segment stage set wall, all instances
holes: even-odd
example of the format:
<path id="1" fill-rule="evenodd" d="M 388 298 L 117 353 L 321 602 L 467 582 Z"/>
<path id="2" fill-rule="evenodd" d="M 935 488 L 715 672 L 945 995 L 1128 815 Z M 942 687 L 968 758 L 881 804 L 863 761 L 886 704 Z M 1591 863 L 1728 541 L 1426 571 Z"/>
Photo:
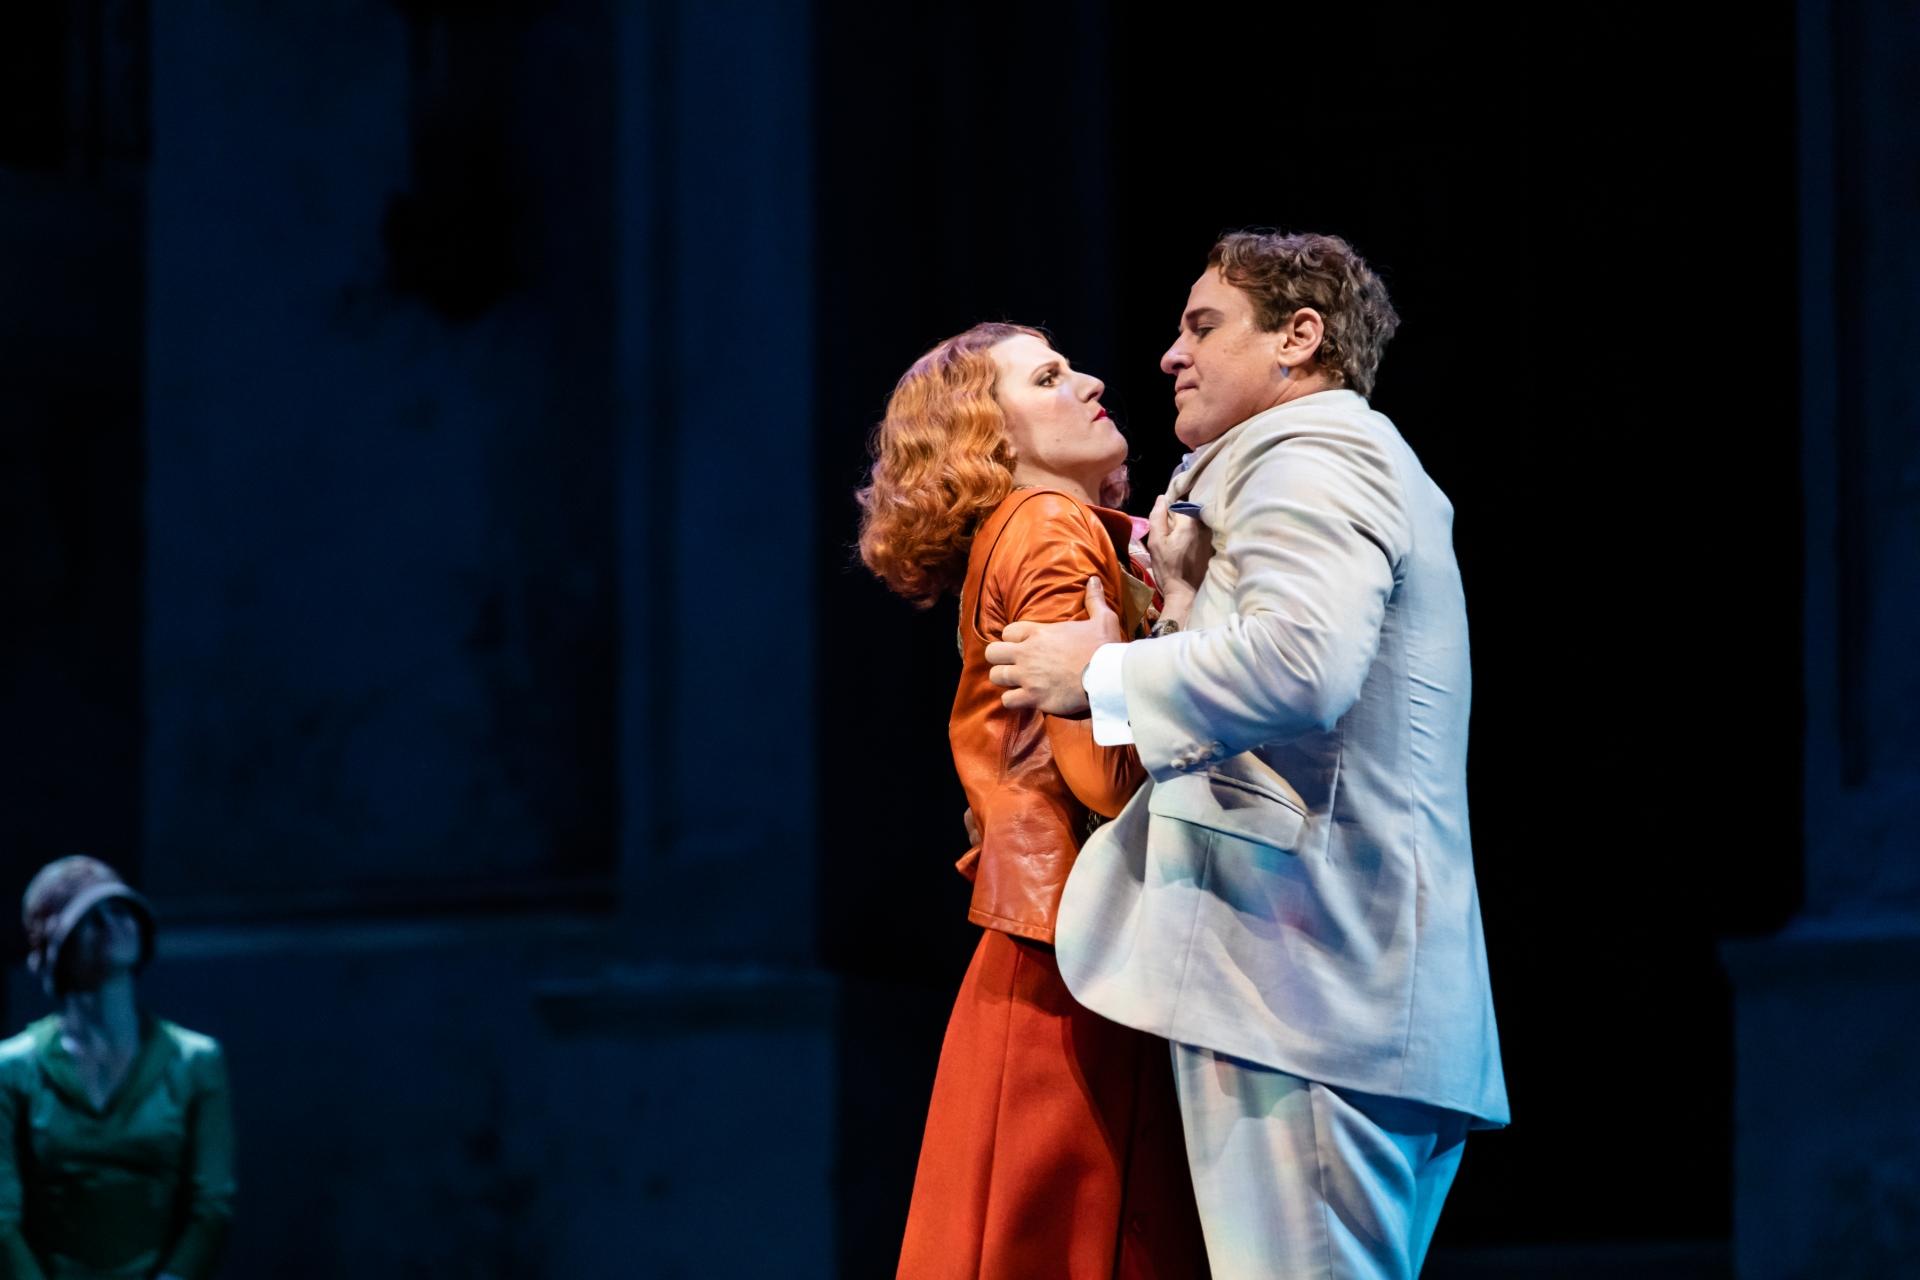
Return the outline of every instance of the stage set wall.
<path id="1" fill-rule="evenodd" d="M 1916 720 L 1915 262 L 1910 21 L 1888 0 L 1765 7 L 1737 32 L 1649 4 L 1557 44 L 1487 13 L 1355 17 L 1286 77 L 1230 74 L 1271 33 L 1272 13 L 1218 18 L 1197 65 L 1159 19 L 1063 0 L 1025 14 L 755 0 L 300 6 L 74 0 L 5 28 L 66 58 L 58 128 L 0 135 L 0 516 L 9 607 L 0 698 L 0 871 L 16 886 L 47 856 L 90 851 L 121 864 L 162 908 L 163 949 L 142 990 L 154 1010 L 221 1038 L 232 1060 L 243 1181 L 229 1275 L 859 1276 L 889 1274 L 945 1010 L 967 956 L 958 793 L 945 769 L 952 616 L 892 601 L 852 563 L 853 489 L 890 382 L 931 340 L 985 317 L 1038 321 L 1103 377 L 1148 492 L 1175 457 L 1156 359 L 1212 233 L 1271 219 L 1343 229 L 1384 262 L 1405 314 L 1378 396 L 1458 504 L 1476 654 L 1475 822 L 1517 1127 L 1475 1138 L 1428 1271 L 1432 1276 L 1869 1277 L 1920 1269 L 1915 1060 L 1920 720 Z M 1258 132 L 1278 154 L 1209 191 L 1190 175 Z M 1618 346 L 1625 296 L 1658 303 L 1659 343 Z M 1511 410 L 1457 395 L 1463 368 L 1519 388 Z M 9 1031 L 47 1006 L 18 971 L 6 987 Z M 1584 662 L 1601 709 L 1536 680 Z"/>
<path id="2" fill-rule="evenodd" d="M 1804 539 L 1804 906 L 1788 927 L 1771 938 L 1730 944 L 1726 957 L 1737 991 L 1736 1255 L 1739 1275 L 1757 1280 L 1813 1280 L 1920 1274 L 1920 1109 L 1913 1104 L 1920 1050 L 1920 563 L 1920 193 L 1920 140 L 1906 124 L 1920 109 L 1920 91 L 1909 72 L 1920 52 L 1920 25 L 1909 8 L 1870 0 L 1803 0 L 1798 9 L 1800 238 L 1798 339 L 1803 356 L 1801 467 Z M 1756 800 L 1774 784 L 1757 780 Z"/>
<path id="3" fill-rule="evenodd" d="M 226 1274 L 250 1276 L 836 1276 L 836 985 L 815 964 L 810 578 L 812 309 L 810 81 L 804 4 L 562 3 L 535 5 L 71 4 L 46 32 L 54 57 L 130 61 L 139 127 L 112 170 L 66 144 L 0 188 L 8 330 L 9 493 L 25 503 L 84 493 L 17 540 L 54 555 L 65 519 L 136 570 L 101 586 L 113 608 L 24 600 L 48 624 L 15 641 L 38 667 L 8 671 L 11 704 L 33 714 L 7 744 L 25 769 L 6 864 L 15 885 L 44 857 L 83 849 L 119 863 L 159 904 L 163 943 L 142 995 L 154 1011 L 219 1037 L 229 1054 L 240 1143 L 240 1205 Z M 6 1006 L 13 1027 L 46 1007 L 17 971 Z M 23 581 L 100 580 L 83 565 L 27 566 Z"/>

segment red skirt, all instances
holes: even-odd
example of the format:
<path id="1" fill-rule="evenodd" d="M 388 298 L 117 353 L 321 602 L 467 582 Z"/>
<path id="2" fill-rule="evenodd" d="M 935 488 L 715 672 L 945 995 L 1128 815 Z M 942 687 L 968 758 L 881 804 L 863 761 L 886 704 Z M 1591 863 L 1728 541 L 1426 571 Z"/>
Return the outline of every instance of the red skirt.
<path id="1" fill-rule="evenodd" d="M 1106 1020 L 1078 1005 L 1061 979 L 1051 947 L 986 929 L 960 990 L 944 1040 L 909 1211 L 897 1280 L 1191 1280 L 1208 1274 L 1178 1114 L 1167 1042 Z"/>

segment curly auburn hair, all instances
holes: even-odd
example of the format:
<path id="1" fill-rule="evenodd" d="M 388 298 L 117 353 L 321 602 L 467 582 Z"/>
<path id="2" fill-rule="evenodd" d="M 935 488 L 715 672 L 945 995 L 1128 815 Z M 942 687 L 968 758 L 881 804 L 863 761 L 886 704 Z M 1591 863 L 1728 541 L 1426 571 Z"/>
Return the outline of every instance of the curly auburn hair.
<path id="1" fill-rule="evenodd" d="M 893 591 L 923 609 L 960 586 L 974 529 L 1012 490 L 1013 451 L 994 389 L 998 369 L 989 352 L 1000 343 L 1023 333 L 1047 341 L 1047 334 L 1027 326 L 989 321 L 943 341 L 919 358 L 899 380 L 871 437 L 869 483 L 855 494 L 862 511 L 858 550 L 863 563 Z"/>
<path id="2" fill-rule="evenodd" d="M 1207 266 L 1219 269 L 1222 279 L 1252 296 L 1258 325 L 1268 332 L 1279 329 L 1297 310 L 1308 306 L 1322 315 L 1325 331 L 1315 360 L 1363 396 L 1370 396 L 1382 353 L 1400 322 L 1383 283 L 1346 241 L 1339 237 L 1309 233 L 1287 234 L 1259 229 L 1224 234 L 1210 249 Z"/>

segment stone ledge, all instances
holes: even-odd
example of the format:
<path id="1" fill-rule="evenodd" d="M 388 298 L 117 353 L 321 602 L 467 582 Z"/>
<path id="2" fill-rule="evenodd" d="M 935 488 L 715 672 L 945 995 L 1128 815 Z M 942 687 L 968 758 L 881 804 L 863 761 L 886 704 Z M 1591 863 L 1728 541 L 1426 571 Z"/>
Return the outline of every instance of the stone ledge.
<path id="1" fill-rule="evenodd" d="M 162 916 L 156 959 L 158 963 L 265 954 L 350 954 L 368 952 L 441 949 L 524 942 L 557 942 L 592 946 L 612 936 L 612 926 L 603 919 L 570 915 L 403 920 L 383 918 L 304 921 L 299 922 L 172 925 Z"/>
<path id="2" fill-rule="evenodd" d="M 747 964 L 661 964 L 613 967 L 592 978 L 547 981 L 534 986 L 534 1004 L 544 1022 L 556 1033 L 578 1035 L 604 1034 L 653 1035 L 719 1030 L 823 1030 L 831 1027 L 837 1007 L 838 982 L 822 970 Z"/>
<path id="3" fill-rule="evenodd" d="M 1797 921 L 1771 937 L 1728 941 L 1721 945 L 1721 958 L 1736 988 L 1863 981 L 1901 985 L 1920 985 L 1920 916 L 1893 915 L 1867 918 L 1833 918 Z"/>

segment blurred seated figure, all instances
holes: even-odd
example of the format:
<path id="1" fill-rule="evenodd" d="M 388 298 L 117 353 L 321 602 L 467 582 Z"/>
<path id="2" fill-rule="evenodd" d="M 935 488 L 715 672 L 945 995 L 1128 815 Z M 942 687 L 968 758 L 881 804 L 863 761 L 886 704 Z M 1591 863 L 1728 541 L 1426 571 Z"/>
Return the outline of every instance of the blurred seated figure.
<path id="1" fill-rule="evenodd" d="M 30 965 L 60 1009 L 0 1044 L 0 1277 L 62 1280 L 199 1280 L 216 1271 L 233 1210 L 232 1125 L 223 1056 L 217 1041 L 146 1014 L 136 1003 L 134 977 L 152 955 L 155 930 L 152 909 L 112 868 L 94 858 L 62 857 L 35 874 L 22 901 Z"/>

